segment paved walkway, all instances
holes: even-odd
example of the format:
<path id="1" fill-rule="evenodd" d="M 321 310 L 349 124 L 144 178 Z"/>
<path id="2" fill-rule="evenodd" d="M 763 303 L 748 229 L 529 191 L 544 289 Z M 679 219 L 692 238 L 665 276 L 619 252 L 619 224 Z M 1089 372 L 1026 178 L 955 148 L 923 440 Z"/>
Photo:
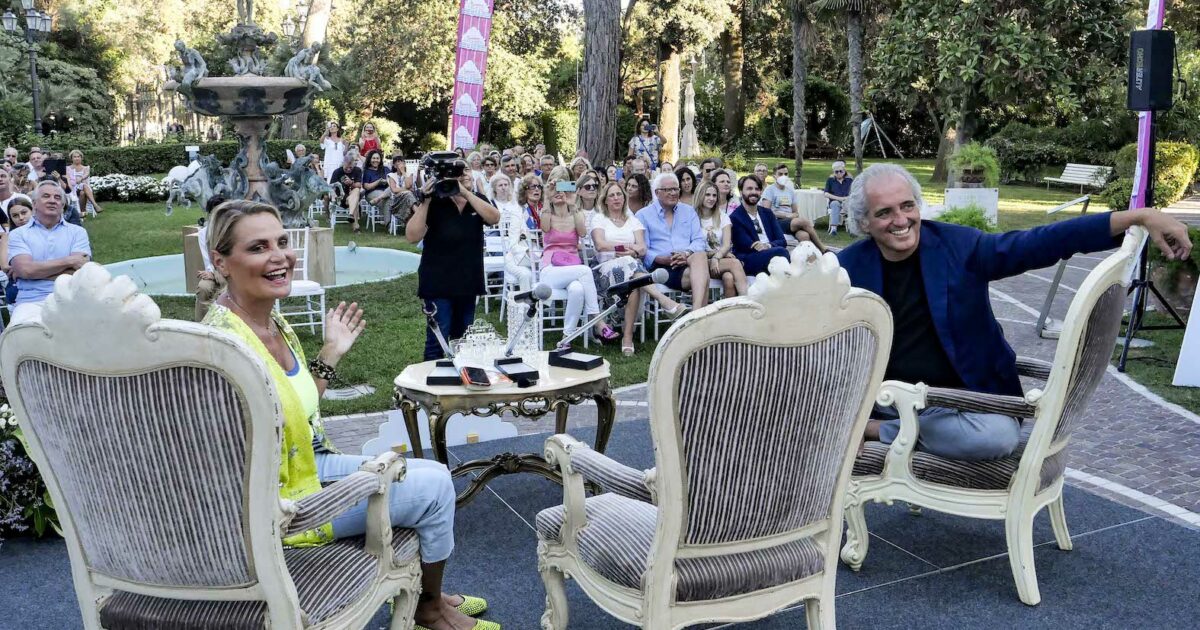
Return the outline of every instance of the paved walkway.
<path id="1" fill-rule="evenodd" d="M 1200 529 L 1200 416 L 1165 401 L 1110 367 L 1094 396 L 1086 416 L 1078 423 L 1069 452 L 1068 482 L 1120 502 Z M 1007 338 L 1019 355 L 1052 360 L 1056 341 L 1039 338 L 1035 331 L 1036 320 L 1055 270 L 1050 267 L 992 284 L 993 310 L 1004 327 Z M 346 450 L 354 453 L 366 440 L 375 437 L 378 425 L 387 418 L 381 413 L 330 419 L 327 424 L 332 440 Z M 1106 255 L 1076 256 L 1069 263 L 1051 313 L 1060 320 L 1087 272 Z M 618 421 L 648 417 L 644 386 L 635 386 L 618 391 Z M 514 422 L 521 434 L 548 432 L 554 428 L 551 416 L 537 421 L 522 420 Z M 572 426 L 594 425 L 594 415 L 587 406 L 572 411 Z"/>
<path id="2" fill-rule="evenodd" d="M 1163 210 L 1173 215 L 1192 226 L 1200 226 L 1200 195 L 1195 195 L 1180 201 Z"/>

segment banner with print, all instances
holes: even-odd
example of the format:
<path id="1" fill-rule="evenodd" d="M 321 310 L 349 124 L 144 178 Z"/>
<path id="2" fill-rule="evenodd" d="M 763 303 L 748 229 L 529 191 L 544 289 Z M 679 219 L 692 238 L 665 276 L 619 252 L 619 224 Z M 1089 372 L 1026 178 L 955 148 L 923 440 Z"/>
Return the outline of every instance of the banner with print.
<path id="1" fill-rule="evenodd" d="M 493 0 L 461 0 L 460 7 L 456 61 L 456 71 L 452 103 L 452 136 L 450 140 L 452 148 L 473 149 L 478 143 L 484 83 L 492 24 Z"/>

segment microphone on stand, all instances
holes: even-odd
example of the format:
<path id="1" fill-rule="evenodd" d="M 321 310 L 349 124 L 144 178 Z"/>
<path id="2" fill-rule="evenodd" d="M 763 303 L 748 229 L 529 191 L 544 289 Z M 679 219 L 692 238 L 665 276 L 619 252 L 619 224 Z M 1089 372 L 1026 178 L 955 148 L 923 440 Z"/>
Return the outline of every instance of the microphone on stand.
<path id="1" fill-rule="evenodd" d="M 615 296 L 621 299 L 625 299 L 633 290 L 653 284 L 665 284 L 669 279 L 669 274 L 666 269 L 660 268 L 653 271 L 651 274 L 642 276 L 620 283 L 611 286 L 606 289 L 606 294 L 610 296 Z"/>
<path id="2" fill-rule="evenodd" d="M 522 302 L 531 303 L 543 301 L 549 299 L 552 294 L 552 288 L 543 283 L 539 283 L 530 290 L 513 294 L 512 299 L 517 302 Z"/>

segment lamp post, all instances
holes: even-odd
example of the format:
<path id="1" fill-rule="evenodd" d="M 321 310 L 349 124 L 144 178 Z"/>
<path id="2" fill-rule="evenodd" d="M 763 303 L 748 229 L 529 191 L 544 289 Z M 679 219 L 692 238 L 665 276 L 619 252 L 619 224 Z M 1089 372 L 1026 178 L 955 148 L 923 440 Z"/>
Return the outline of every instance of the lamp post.
<path id="1" fill-rule="evenodd" d="M 48 35 L 51 29 L 52 18 L 48 15 L 35 10 L 33 0 L 21 0 L 21 6 L 24 13 L 26 25 L 24 32 L 30 63 L 30 72 L 34 125 L 35 132 L 41 135 L 43 131 L 39 99 L 39 83 L 37 73 L 37 55 L 36 42 L 44 40 Z M 18 17 L 10 10 L 0 16 L 5 31 L 11 34 L 16 34 Z"/>

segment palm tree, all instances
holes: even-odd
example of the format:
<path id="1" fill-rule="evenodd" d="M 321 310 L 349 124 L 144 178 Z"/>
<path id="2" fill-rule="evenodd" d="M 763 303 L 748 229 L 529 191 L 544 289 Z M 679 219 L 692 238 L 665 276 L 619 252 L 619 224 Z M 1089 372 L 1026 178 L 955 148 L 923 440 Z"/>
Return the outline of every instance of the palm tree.
<path id="1" fill-rule="evenodd" d="M 863 113 L 862 109 L 863 91 L 863 13 L 869 5 L 865 0 L 816 0 L 812 5 L 815 10 L 827 13 L 846 12 L 848 51 L 849 96 L 851 109 L 851 121 L 856 173 L 861 172 L 863 167 L 863 146 L 862 127 Z"/>
<path id="2" fill-rule="evenodd" d="M 808 72 L 809 54 L 815 35 L 810 13 L 810 6 L 808 0 L 789 0 L 790 16 L 793 39 L 793 141 L 795 148 L 795 181 L 800 181 L 803 167 L 803 158 L 807 140 L 805 97 L 805 90 Z"/>

